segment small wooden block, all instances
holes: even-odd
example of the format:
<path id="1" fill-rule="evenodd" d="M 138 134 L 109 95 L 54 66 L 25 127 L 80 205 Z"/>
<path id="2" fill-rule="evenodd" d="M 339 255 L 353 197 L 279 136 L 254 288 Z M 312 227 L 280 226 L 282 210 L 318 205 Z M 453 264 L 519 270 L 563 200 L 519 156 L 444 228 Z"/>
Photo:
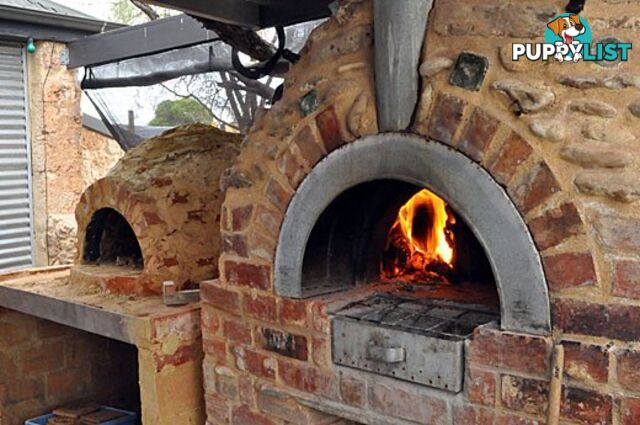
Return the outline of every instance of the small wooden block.
<path id="1" fill-rule="evenodd" d="M 51 417 L 53 418 L 48 419 L 46 424 L 49 425 L 76 425 L 79 423 L 76 418 L 72 418 L 57 416 Z"/>
<path id="2" fill-rule="evenodd" d="M 100 407 L 96 404 L 90 403 L 92 404 L 72 405 L 66 406 L 54 409 L 52 413 L 56 416 L 70 418 L 79 418 L 90 413 L 97 411 Z"/>
<path id="3" fill-rule="evenodd" d="M 100 411 L 92 413 L 81 418 L 81 424 L 88 425 L 98 425 L 121 417 L 127 415 L 124 413 L 107 410 L 100 410 Z"/>

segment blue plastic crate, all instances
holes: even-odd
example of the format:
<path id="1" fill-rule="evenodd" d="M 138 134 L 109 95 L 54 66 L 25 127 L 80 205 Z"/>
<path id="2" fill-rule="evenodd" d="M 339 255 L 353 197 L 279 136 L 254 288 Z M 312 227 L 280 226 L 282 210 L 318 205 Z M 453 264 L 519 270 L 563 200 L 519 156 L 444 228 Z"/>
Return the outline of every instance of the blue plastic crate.
<path id="1" fill-rule="evenodd" d="M 132 412 L 127 411 L 108 407 L 104 406 L 101 406 L 101 409 L 123 413 L 126 415 L 107 422 L 102 423 L 101 425 L 136 425 L 136 414 Z M 36 418 L 30 419 L 25 422 L 25 425 L 46 425 L 47 420 L 53 417 L 53 414 L 48 414 Z"/>

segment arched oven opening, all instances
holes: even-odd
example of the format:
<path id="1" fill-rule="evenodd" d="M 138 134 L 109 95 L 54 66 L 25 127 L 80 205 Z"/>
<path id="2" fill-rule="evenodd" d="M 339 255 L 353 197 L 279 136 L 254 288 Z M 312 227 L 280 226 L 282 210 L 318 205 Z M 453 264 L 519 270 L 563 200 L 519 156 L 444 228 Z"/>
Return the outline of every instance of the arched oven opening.
<path id="1" fill-rule="evenodd" d="M 491 323 L 505 330 L 546 335 L 550 328 L 549 298 L 539 255 L 523 219 L 502 187 L 484 170 L 464 155 L 440 143 L 409 135 L 385 134 L 361 139 L 331 152 L 310 172 L 297 189 L 287 208 L 276 251 L 275 287 L 280 295 L 295 298 L 306 298 L 333 293 L 328 310 L 332 317 L 332 357 L 335 364 L 452 392 L 462 391 L 465 363 L 465 345 L 477 327 Z"/>
<path id="2" fill-rule="evenodd" d="M 302 268 L 302 290 L 307 293 L 325 293 L 365 286 L 371 289 L 336 311 L 333 323 L 333 360 L 337 364 L 382 374 L 404 380 L 447 390 L 460 391 L 463 373 L 463 344 L 477 326 L 500 321 L 498 292 L 489 260 L 469 225 L 443 198 L 428 189 L 405 182 L 386 179 L 359 184 L 339 195 L 320 216 L 310 235 L 305 251 Z M 431 363 L 438 367 L 425 367 Z"/>
<path id="3" fill-rule="evenodd" d="M 85 264 L 118 266 L 142 270 L 144 263 L 141 249 L 135 233 L 125 218 L 118 212 L 111 208 L 103 208 L 94 213 L 87 227 L 84 245 L 83 260 Z"/>
<path id="4" fill-rule="evenodd" d="M 379 180 L 361 184 L 342 193 L 321 215 L 313 229 L 306 246 L 302 269 L 302 288 L 305 293 L 328 293 L 368 284 L 383 284 L 390 290 L 420 298 L 443 299 L 498 308 L 499 303 L 497 290 L 490 263 L 481 245 L 464 219 L 441 197 L 429 190 L 409 183 L 391 180 Z"/>

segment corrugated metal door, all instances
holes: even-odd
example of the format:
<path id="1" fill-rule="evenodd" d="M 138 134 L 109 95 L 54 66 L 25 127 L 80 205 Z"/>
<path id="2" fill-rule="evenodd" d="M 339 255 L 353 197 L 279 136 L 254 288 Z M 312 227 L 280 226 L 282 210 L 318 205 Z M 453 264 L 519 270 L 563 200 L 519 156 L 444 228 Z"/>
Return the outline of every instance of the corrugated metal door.
<path id="1" fill-rule="evenodd" d="M 0 270 L 4 270 L 30 266 L 33 264 L 33 233 L 31 187 L 30 158 L 24 51 L 21 46 L 0 43 Z"/>

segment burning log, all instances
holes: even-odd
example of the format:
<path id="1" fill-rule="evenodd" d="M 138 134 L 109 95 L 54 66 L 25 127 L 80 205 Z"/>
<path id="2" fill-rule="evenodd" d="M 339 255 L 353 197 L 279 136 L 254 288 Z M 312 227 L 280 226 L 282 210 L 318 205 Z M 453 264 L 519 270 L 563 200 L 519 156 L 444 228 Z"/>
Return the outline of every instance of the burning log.
<path id="1" fill-rule="evenodd" d="M 382 271 L 384 276 L 388 278 L 399 278 L 404 281 L 415 283 L 433 282 L 446 283 L 451 282 L 455 271 L 455 238 L 452 227 L 456 222 L 456 218 L 444 200 L 428 190 L 424 189 L 416 194 L 400 209 L 396 220 L 392 226 L 387 239 L 387 244 L 383 256 Z"/>

